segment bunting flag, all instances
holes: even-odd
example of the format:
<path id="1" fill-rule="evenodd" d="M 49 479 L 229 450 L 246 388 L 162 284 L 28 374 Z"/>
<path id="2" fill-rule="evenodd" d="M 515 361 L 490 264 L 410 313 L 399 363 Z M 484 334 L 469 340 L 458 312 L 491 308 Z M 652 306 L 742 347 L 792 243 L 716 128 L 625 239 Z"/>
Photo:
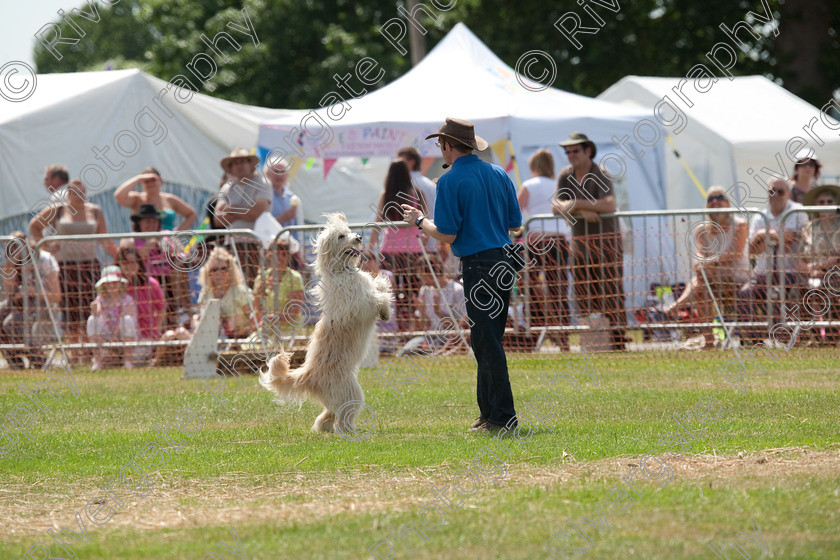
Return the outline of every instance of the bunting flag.
<path id="1" fill-rule="evenodd" d="M 330 171 L 336 162 L 338 158 L 324 158 L 324 179 L 326 180 L 327 177 Z"/>
<path id="2" fill-rule="evenodd" d="M 303 164 L 301 160 L 294 156 L 288 156 L 289 165 L 287 184 L 291 184 L 294 179 L 296 175 L 300 170 Z"/>
<path id="3" fill-rule="evenodd" d="M 186 253 L 189 253 L 196 244 L 202 241 L 206 237 L 202 234 L 197 234 L 192 236 L 187 244 L 184 249 Z M 194 231 L 199 231 L 207 229 L 210 227 L 210 218 L 206 216 L 202 224 Z"/>
<path id="4" fill-rule="evenodd" d="M 514 147 L 511 140 L 508 137 L 507 141 L 507 145 L 510 153 L 510 161 L 509 166 L 513 169 L 516 179 L 517 187 L 521 189 L 521 184 L 522 184 L 517 163 L 516 163 Z"/>
<path id="5" fill-rule="evenodd" d="M 363 165 L 366 165 L 369 160 L 369 158 L 362 157 L 361 160 Z"/>
<path id="6" fill-rule="evenodd" d="M 314 157 L 310 157 L 306 162 L 304 169 L 308 170 L 311 169 L 315 162 L 315 158 Z"/>
<path id="7" fill-rule="evenodd" d="M 421 173 L 425 176 L 432 165 L 437 158 L 431 157 L 425 157 L 421 159 Z"/>
<path id="8" fill-rule="evenodd" d="M 504 165 L 507 161 L 506 156 L 506 139 L 502 139 L 492 143 L 490 146 L 497 159 L 500 163 L 500 165 Z"/>
<path id="9" fill-rule="evenodd" d="M 509 173 L 510 172 L 514 169 L 514 160 L 515 160 L 514 156 L 511 156 L 505 169 L 505 171 Z"/>

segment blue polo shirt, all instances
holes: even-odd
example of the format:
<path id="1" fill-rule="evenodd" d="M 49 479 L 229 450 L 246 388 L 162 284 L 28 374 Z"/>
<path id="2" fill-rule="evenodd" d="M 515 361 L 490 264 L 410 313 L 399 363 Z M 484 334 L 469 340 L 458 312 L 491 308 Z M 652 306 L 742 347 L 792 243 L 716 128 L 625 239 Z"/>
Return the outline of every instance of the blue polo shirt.
<path id="1" fill-rule="evenodd" d="M 477 155 L 471 154 L 456 159 L 450 170 L 438 180 L 435 200 L 434 223 L 440 233 L 457 236 L 451 246 L 453 254 L 459 257 L 468 256 L 489 249 L 500 248 L 511 243 L 507 230 L 519 227 L 523 220 L 517 200 L 515 187 L 505 171 L 501 167 L 482 161 Z"/>

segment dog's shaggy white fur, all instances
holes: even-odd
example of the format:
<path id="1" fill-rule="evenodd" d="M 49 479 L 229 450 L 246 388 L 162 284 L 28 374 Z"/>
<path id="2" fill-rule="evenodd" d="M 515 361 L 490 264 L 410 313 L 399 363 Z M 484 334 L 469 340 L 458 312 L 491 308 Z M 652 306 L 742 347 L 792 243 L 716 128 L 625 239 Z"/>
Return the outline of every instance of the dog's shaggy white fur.
<path id="1" fill-rule="evenodd" d="M 327 224 L 316 239 L 316 258 L 314 269 L 319 281 L 313 293 L 321 314 L 310 341 L 304 363 L 297 369 L 289 372 L 289 356 L 282 351 L 269 361 L 267 369 L 260 373 L 260 385 L 274 392 L 280 401 L 300 401 L 307 397 L 320 403 L 324 408 L 312 427 L 313 431 L 332 431 L 336 429 L 348 434 L 356 429 L 354 423 L 364 402 L 364 393 L 357 379 L 359 365 L 369 347 L 377 319 L 390 320 L 392 296 L 389 279 L 381 274 L 374 278 L 368 273 L 359 269 L 362 242 L 360 236 L 351 232 L 342 213 L 327 214 Z"/>

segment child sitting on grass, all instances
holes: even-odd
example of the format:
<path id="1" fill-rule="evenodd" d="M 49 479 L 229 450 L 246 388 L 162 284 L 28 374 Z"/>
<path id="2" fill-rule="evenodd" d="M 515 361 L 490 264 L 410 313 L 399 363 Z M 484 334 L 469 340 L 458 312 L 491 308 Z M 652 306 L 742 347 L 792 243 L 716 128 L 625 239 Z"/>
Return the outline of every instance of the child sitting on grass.
<path id="1" fill-rule="evenodd" d="M 110 342 L 128 342 L 137 340 L 137 327 L 136 308 L 133 298 L 126 293 L 128 282 L 123 278 L 119 266 L 109 266 L 102 270 L 102 277 L 96 284 L 97 296 L 91 304 L 91 313 L 87 322 L 87 333 L 90 341 L 99 344 Z M 92 369 L 96 371 L 105 368 L 122 349 L 96 347 L 93 352 Z M 124 348 L 124 368 L 129 369 L 133 368 L 132 357 L 134 347 Z"/>

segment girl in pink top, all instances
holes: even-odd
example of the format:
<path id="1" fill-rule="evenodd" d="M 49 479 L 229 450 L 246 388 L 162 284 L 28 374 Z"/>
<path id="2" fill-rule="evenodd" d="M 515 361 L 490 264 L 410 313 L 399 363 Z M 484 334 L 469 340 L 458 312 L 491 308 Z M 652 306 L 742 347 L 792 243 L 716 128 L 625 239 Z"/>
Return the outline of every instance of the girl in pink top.
<path id="1" fill-rule="evenodd" d="M 377 221 L 396 222 L 382 229 L 385 236 L 384 244 L 379 248 L 379 230 L 373 230 L 370 239 L 371 247 L 379 249 L 384 256 L 384 268 L 391 271 L 396 279 L 393 285 L 396 299 L 397 317 L 401 330 L 413 330 L 412 303 L 421 285 L 416 264 L 417 254 L 422 253 L 421 244 L 421 233 L 418 228 L 411 226 L 406 227 L 402 219 L 401 204 L 410 204 L 421 209 L 425 216 L 426 206 L 421 194 L 416 191 L 412 184 L 409 171 L 404 161 L 396 158 L 390 165 L 385 181 L 385 185 L 378 202 Z"/>
<path id="2" fill-rule="evenodd" d="M 163 323 L 166 305 L 163 291 L 158 281 L 153 277 L 146 275 L 145 264 L 134 247 L 130 246 L 122 246 L 118 253 L 116 263 L 120 268 L 124 278 L 128 283 L 127 292 L 134 300 L 137 312 L 138 336 L 140 340 L 155 341 L 159 340 Z M 135 355 L 135 362 L 145 362 L 152 354 L 153 347 L 139 347 Z"/>

